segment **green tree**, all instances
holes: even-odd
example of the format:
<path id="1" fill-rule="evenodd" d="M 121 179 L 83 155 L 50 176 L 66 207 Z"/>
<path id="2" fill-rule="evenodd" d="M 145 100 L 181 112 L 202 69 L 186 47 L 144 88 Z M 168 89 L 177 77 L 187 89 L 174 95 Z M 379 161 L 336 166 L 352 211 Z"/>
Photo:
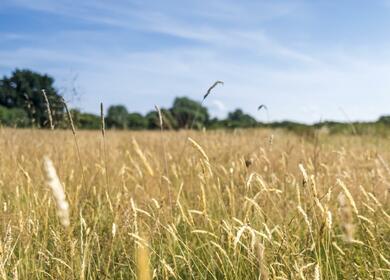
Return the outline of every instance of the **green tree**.
<path id="1" fill-rule="evenodd" d="M 215 117 L 211 119 L 210 119 L 207 126 L 210 129 L 217 129 L 224 128 L 227 124 L 226 120 L 219 120 L 219 119 Z"/>
<path id="2" fill-rule="evenodd" d="M 390 124 L 390 116 L 381 116 L 378 120 L 377 122 L 380 123 L 386 124 Z"/>
<path id="3" fill-rule="evenodd" d="M 142 116 L 141 114 L 137 113 L 129 113 L 127 119 L 127 127 L 130 129 L 146 129 L 148 125 L 147 119 Z"/>
<path id="4" fill-rule="evenodd" d="M 166 109 L 162 108 L 161 111 L 161 113 L 163 121 L 163 128 L 166 129 L 178 129 L 178 123 L 177 121 L 171 112 L 171 110 Z"/>
<path id="5" fill-rule="evenodd" d="M 178 128 L 191 128 L 192 125 L 197 128 L 199 128 L 206 125 L 209 120 L 209 114 L 207 108 L 202 106 L 199 102 L 194 101 L 186 97 L 179 97 L 174 100 L 173 106 L 171 110 L 173 116 L 176 120 Z"/>
<path id="6" fill-rule="evenodd" d="M 230 127 L 236 128 L 237 127 L 241 127 L 245 128 L 250 127 L 255 127 L 257 123 L 257 122 L 253 117 L 249 115 L 244 113 L 241 109 L 237 109 L 233 112 L 231 112 L 228 114 L 227 121 Z"/>
<path id="7" fill-rule="evenodd" d="M 44 75 L 28 70 L 17 70 L 12 73 L 11 77 L 4 76 L 0 81 L 0 105 L 9 109 L 22 109 L 26 112 L 31 124 L 41 127 L 47 126 L 48 122 L 48 118 L 45 100 L 41 90 L 45 89 L 50 105 L 54 123 L 63 120 L 64 108 L 61 97 L 57 92 L 53 85 L 54 83 L 54 79 L 46 74 Z"/>
<path id="8" fill-rule="evenodd" d="M 115 106 L 111 106 L 108 108 L 107 119 L 107 126 L 110 128 L 122 129 L 126 129 L 127 128 L 128 120 L 128 112 L 125 106 L 121 105 L 113 105 Z"/>
<path id="9" fill-rule="evenodd" d="M 71 109 L 71 112 L 73 120 L 77 127 L 81 128 L 82 129 L 100 129 L 101 127 L 101 120 L 100 116 L 88 113 L 83 113 L 81 112 L 77 109 Z"/>
<path id="10" fill-rule="evenodd" d="M 174 118 L 170 110 L 165 109 L 161 109 L 161 111 L 163 122 L 163 128 L 169 130 L 173 129 L 177 129 L 178 127 L 176 119 Z M 145 117 L 147 121 L 147 128 L 150 129 L 159 129 L 160 127 L 160 122 L 158 114 L 156 111 L 152 111 L 148 113 L 147 113 Z"/>
<path id="11" fill-rule="evenodd" d="M 10 126 L 15 127 L 25 127 L 29 125 L 29 121 L 27 113 L 22 109 L 17 108 L 9 109 L 5 107 L 1 106 L 0 107 L 0 125 Z"/>

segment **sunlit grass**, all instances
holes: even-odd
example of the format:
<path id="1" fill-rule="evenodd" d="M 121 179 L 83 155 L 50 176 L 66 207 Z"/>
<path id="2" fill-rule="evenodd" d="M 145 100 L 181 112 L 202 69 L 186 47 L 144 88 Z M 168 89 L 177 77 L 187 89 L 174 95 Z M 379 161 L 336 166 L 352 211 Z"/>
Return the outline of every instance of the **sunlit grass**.
<path id="1" fill-rule="evenodd" d="M 0 277 L 7 279 L 161 279 L 390 279 L 390 209 L 389 204 L 390 170 L 387 163 L 390 159 L 390 139 L 369 136 L 331 136 L 317 133 L 315 138 L 303 138 L 280 131 L 257 130 L 198 132 L 122 132 L 106 131 L 103 142 L 100 131 L 77 132 L 77 142 L 70 131 L 53 131 L 0 129 L 0 192 L 1 198 Z M 69 227 L 58 215 L 58 198 L 53 195 L 44 163 L 45 156 L 50 158 L 65 191 L 70 213 Z"/>

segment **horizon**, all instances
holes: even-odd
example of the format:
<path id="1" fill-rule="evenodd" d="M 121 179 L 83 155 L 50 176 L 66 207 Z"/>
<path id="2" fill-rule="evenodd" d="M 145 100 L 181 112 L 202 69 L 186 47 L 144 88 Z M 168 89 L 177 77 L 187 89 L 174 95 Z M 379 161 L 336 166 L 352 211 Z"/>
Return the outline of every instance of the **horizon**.
<path id="1" fill-rule="evenodd" d="M 238 107 L 261 122 L 266 120 L 263 114 L 257 112 L 257 105 L 264 104 L 268 105 L 271 122 L 287 120 L 310 124 L 323 120 L 347 122 L 352 121 L 375 121 L 381 116 L 390 114 L 386 104 L 390 104 L 390 55 L 387 29 L 390 25 L 390 0 L 381 0 L 369 2 L 343 1 L 334 2 L 320 1 L 313 3 L 309 1 L 243 1 L 239 3 L 219 0 L 190 2 L 184 6 L 175 0 L 155 4 L 151 1 L 119 0 L 115 4 L 89 0 L 83 2 L 38 0 L 33 3 L 27 0 L 4 0 L 0 5 L 0 76 L 9 76 L 13 70 L 25 68 L 52 76 L 56 80 L 55 85 L 62 93 L 66 88 L 72 107 L 79 107 L 83 112 L 98 113 L 100 101 L 106 106 L 122 104 L 130 111 L 145 113 L 153 110 L 155 103 L 161 107 L 170 107 L 175 96 L 186 96 L 199 102 L 208 88 L 216 80 L 222 80 L 226 85 L 216 88 L 205 103 L 213 117 L 223 118 Z M 80 99 L 71 97 L 73 88 L 81 95 Z"/>

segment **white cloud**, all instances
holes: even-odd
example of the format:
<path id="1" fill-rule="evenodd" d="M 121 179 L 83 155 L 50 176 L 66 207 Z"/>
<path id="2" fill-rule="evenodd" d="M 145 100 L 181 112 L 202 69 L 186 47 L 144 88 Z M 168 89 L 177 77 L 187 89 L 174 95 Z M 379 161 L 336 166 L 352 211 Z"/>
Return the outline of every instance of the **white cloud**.
<path id="1" fill-rule="evenodd" d="M 0 49 L 0 71 L 5 73 L 16 66 L 27 67 L 54 75 L 60 88 L 67 85 L 70 75 L 78 74 L 78 82 L 84 93 L 80 106 L 88 111 L 98 112 L 99 102 L 103 101 L 106 105 L 123 103 L 132 111 L 144 111 L 153 110 L 154 103 L 164 107 L 170 106 L 174 97 L 186 95 L 199 101 L 211 83 L 218 79 L 226 83 L 205 103 L 213 113 L 219 116 L 240 107 L 261 120 L 265 119 L 264 112 L 257 112 L 258 104 L 266 104 L 269 110 L 270 118 L 275 120 L 290 119 L 302 121 L 318 121 L 319 117 L 326 119 L 334 118 L 343 119 L 338 109 L 341 105 L 348 113 L 351 119 L 374 119 L 380 114 L 386 113 L 390 98 L 390 82 L 386 74 L 390 72 L 390 55 L 383 46 L 374 51 L 359 49 L 359 45 L 336 49 L 332 44 L 314 48 L 305 47 L 306 40 L 301 40 L 298 45 L 303 47 L 293 47 L 272 35 L 261 23 L 268 20 L 288 15 L 295 9 L 294 5 L 272 5 L 265 1 L 259 1 L 246 6 L 231 1 L 221 6 L 222 1 L 211 1 L 211 6 L 192 3 L 194 9 L 171 5 L 158 9 L 148 2 L 133 1 L 131 7 L 124 1 L 117 1 L 115 5 L 107 2 L 89 0 L 81 2 L 38 0 L 33 2 L 25 0 L 15 0 L 11 3 L 24 7 L 109 26 L 109 30 L 98 27 L 92 30 L 59 30 L 49 35 L 44 44 L 37 44 L 42 38 L 27 38 L 31 44 L 22 44 L 10 50 Z M 133 36 L 134 29 L 138 32 L 163 34 L 188 40 L 185 44 L 176 43 L 168 47 L 133 48 L 129 45 L 118 46 L 117 36 Z M 120 35 L 116 33 L 119 27 L 127 31 Z M 197 16 L 208 18 L 204 23 Z M 185 16 L 197 18 L 189 21 Z M 259 7 L 263 9 L 257 18 Z M 247 17 L 239 18 L 247 12 Z"/>
<path id="2" fill-rule="evenodd" d="M 271 119 L 292 119 L 302 121 L 315 121 L 335 118 L 345 120 L 338 108 L 342 106 L 351 119 L 374 119 L 387 112 L 390 99 L 390 82 L 386 76 L 390 71 L 390 56 L 378 53 L 379 59 L 363 53 L 353 56 L 349 54 L 339 54 L 332 59 L 330 54 L 325 53 L 326 63 L 303 63 L 305 67 L 287 68 L 263 65 L 257 61 L 242 61 L 238 58 L 225 56 L 208 48 L 179 48 L 162 51 L 128 52 L 114 54 L 102 52 L 84 53 L 79 54 L 63 50 L 58 51 L 29 48 L 25 48 L 12 52 L 0 51 L 0 66 L 12 68 L 15 64 L 21 67 L 29 67 L 61 77 L 58 81 L 58 86 L 63 86 L 64 79 L 72 73 L 79 74 L 78 82 L 85 93 L 80 106 L 88 111 L 98 112 L 99 102 L 103 101 L 105 105 L 123 103 L 132 111 L 140 111 L 145 112 L 151 110 L 156 103 L 163 107 L 170 106 L 174 97 L 185 95 L 200 101 L 204 93 L 212 82 L 217 79 L 225 81 L 225 85 L 217 89 L 216 93 L 205 104 L 210 107 L 213 114 L 222 115 L 218 110 L 230 111 L 240 107 L 260 119 L 265 119 L 264 114 L 257 112 L 257 106 L 265 103 L 268 107 Z M 312 106 L 312 110 L 301 110 L 305 106 Z M 322 61 L 320 54 L 315 59 Z"/>
<path id="3" fill-rule="evenodd" d="M 213 107 L 217 110 L 221 112 L 225 112 L 227 109 L 225 104 L 220 100 L 216 99 L 217 100 L 214 100 L 211 102 Z"/>
<path id="4" fill-rule="evenodd" d="M 217 117 L 222 118 L 226 117 L 227 111 L 227 107 L 224 102 L 219 99 L 213 99 L 208 102 L 209 106 L 208 106 L 212 115 Z"/>

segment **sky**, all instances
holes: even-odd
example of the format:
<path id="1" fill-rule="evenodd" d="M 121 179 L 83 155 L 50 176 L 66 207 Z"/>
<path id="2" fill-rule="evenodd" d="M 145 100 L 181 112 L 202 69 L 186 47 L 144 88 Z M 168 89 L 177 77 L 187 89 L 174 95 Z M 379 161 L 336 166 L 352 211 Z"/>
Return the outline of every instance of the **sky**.
<path id="1" fill-rule="evenodd" d="M 225 117 L 229 111 L 240 108 L 262 121 L 267 121 L 265 112 L 257 111 L 258 104 L 267 104 L 270 121 L 289 120 L 311 123 L 323 120 L 376 120 L 380 115 L 390 114 L 390 0 L 292 0 L 288 1 L 242 0 L 166 0 L 162 1 L 140 0 L 0 0 L 0 76 L 9 76 L 13 70 L 26 68 L 53 76 L 56 86 L 72 105 L 86 112 L 98 113 L 100 101 L 106 105 L 124 104 L 129 110 L 144 113 L 153 110 L 155 104 L 161 107 L 170 107 L 175 97 L 186 96 L 200 101 L 210 85 L 221 79 L 225 84 L 216 88 L 205 103 L 213 116 Z"/>

